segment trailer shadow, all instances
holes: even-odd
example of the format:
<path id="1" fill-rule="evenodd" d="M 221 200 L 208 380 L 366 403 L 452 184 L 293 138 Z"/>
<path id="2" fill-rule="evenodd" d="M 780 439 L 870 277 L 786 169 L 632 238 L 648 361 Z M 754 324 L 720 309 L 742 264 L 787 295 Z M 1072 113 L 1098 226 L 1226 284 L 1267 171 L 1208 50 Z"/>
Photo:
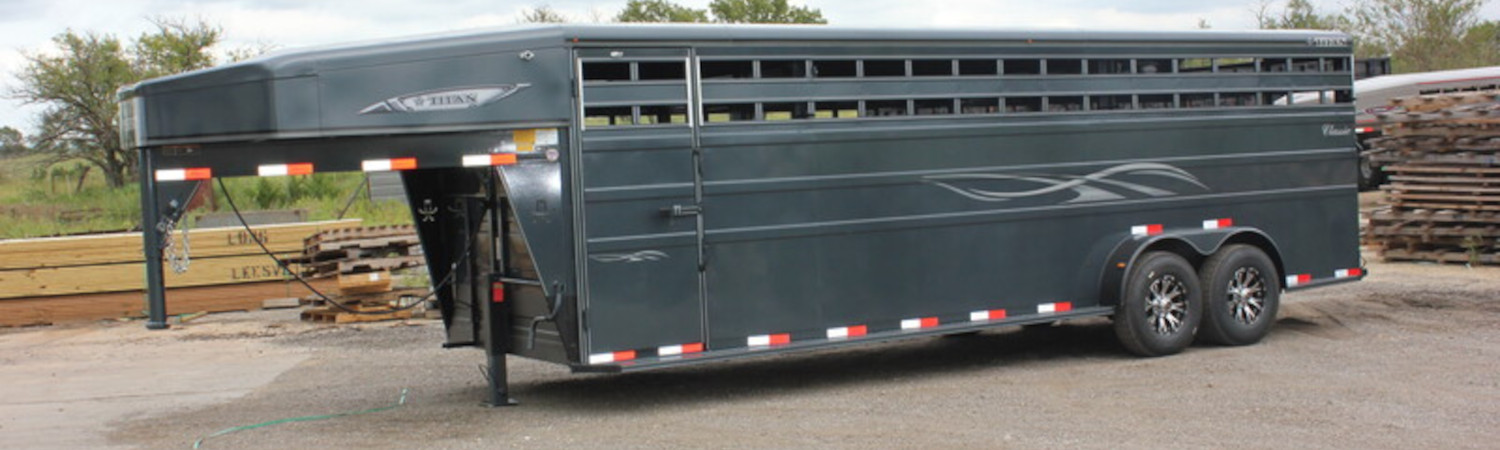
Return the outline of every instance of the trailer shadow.
<path id="1" fill-rule="evenodd" d="M 970 335 L 921 339 L 909 342 L 877 344 L 859 347 L 770 356 L 748 360 L 629 374 L 584 376 L 536 383 L 513 382 L 513 395 L 527 402 L 551 408 L 619 412 L 698 403 L 796 394 L 801 391 L 883 384 L 897 385 L 926 377 L 940 377 L 973 370 L 991 370 L 998 366 L 1019 368 L 1042 361 L 1068 359 L 1133 359 L 1118 346 L 1108 320 L 1070 322 L 1053 327 L 1015 328 Z"/>

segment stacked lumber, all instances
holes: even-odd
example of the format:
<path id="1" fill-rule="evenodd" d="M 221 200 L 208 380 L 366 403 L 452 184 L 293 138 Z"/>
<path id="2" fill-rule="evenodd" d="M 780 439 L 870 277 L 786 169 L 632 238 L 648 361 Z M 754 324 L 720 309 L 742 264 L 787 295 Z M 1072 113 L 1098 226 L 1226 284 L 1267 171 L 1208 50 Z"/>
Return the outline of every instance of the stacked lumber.
<path id="1" fill-rule="evenodd" d="M 1500 158 L 1500 92 L 1488 91 L 1394 98 L 1392 112 L 1376 116 L 1384 123 L 1384 137 L 1371 140 L 1371 159 L 1382 166 L 1390 181 L 1381 188 L 1389 206 L 1368 212 L 1364 240 L 1383 260 L 1427 261 L 1449 263 L 1500 264 Z"/>
<path id="2" fill-rule="evenodd" d="M 144 260 L 140 233 L 115 233 L 81 236 L 0 241 L 0 326 L 32 325 L 141 315 L 144 305 Z M 288 288 L 288 275 L 266 256 L 249 233 L 239 226 L 189 230 L 191 263 L 183 274 L 165 270 L 168 310 L 194 312 L 258 309 L 264 299 L 302 290 Z M 300 254 L 304 238 L 323 229 L 356 226 L 360 220 L 339 221 L 253 226 L 252 230 L 277 256 L 290 257 Z"/>
<path id="3" fill-rule="evenodd" d="M 345 307 L 340 308 L 333 305 L 307 310 L 302 313 L 302 320 L 314 322 L 342 323 L 405 319 L 412 317 L 413 310 L 403 308 L 411 298 L 423 295 L 424 289 L 396 289 L 393 283 L 392 270 L 420 267 L 426 265 L 414 227 L 410 225 L 325 230 L 305 239 L 302 256 L 297 260 L 303 269 L 304 276 L 323 279 L 337 277 L 337 293 L 330 299 Z"/>

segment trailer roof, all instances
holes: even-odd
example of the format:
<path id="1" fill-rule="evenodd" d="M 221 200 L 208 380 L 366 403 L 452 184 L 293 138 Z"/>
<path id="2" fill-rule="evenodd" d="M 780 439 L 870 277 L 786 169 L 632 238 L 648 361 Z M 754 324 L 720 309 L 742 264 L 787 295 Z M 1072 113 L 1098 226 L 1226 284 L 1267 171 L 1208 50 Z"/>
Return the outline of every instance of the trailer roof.
<path id="1" fill-rule="evenodd" d="M 340 61 L 357 65 L 366 64 L 373 58 L 403 54 L 420 54 L 427 57 L 492 52 L 504 47 L 609 44 L 687 44 L 765 42 L 772 43 L 819 42 L 851 42 L 978 43 L 986 42 L 1063 43 L 1107 42 L 1118 43 L 1151 43 L 1308 45 L 1314 38 L 1333 39 L 1346 43 L 1347 35 L 1338 32 L 1305 30 L 1263 30 L 1241 31 L 1205 30 L 1177 31 L 1129 31 L 1038 29 L 986 29 L 876 28 L 811 25 L 700 24 L 549 24 L 512 26 L 439 33 L 283 50 L 220 68 L 253 66 L 254 70 L 273 73 L 277 76 L 295 76 L 311 64 L 326 68 L 340 65 Z M 151 80 L 141 84 L 147 87 L 169 81 L 200 76 L 199 71 Z"/>

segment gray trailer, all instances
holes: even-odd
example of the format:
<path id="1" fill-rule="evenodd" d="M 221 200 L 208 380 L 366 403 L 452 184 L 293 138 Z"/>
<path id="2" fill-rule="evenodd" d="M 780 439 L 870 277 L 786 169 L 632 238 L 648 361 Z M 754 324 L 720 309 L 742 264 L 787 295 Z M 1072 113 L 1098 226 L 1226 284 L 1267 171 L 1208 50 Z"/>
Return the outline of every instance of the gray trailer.
<path id="1" fill-rule="evenodd" d="M 508 403 L 504 359 L 510 354 L 567 365 L 579 372 L 616 372 L 1109 315 L 1125 348 L 1143 355 L 1175 354 L 1197 339 L 1231 346 L 1255 343 L 1269 330 L 1281 292 L 1360 279 L 1349 38 L 1326 32 L 1106 32 L 860 29 L 798 26 L 541 26 L 296 51 L 139 84 L 121 92 L 123 137 L 141 152 L 143 222 L 167 231 L 182 196 L 214 177 L 281 176 L 334 171 L 397 171 L 402 175 L 442 310 L 448 346 L 481 346 L 490 357 L 491 402 Z M 159 232 L 147 232 L 150 328 L 165 327 Z M 1310 104 L 1276 104 L 1276 99 L 1307 91 L 1333 93 Z"/>

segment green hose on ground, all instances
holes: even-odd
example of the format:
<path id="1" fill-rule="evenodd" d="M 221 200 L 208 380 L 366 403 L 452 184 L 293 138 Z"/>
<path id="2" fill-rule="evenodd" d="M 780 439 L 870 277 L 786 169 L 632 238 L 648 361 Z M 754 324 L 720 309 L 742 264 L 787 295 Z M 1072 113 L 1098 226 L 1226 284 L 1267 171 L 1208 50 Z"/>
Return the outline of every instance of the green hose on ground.
<path id="1" fill-rule="evenodd" d="M 380 412 L 403 406 L 409 389 L 403 388 L 399 398 L 396 403 L 387 406 L 355 411 L 321 415 L 305 416 L 281 419 L 249 425 L 228 428 L 203 437 L 194 442 L 192 449 L 199 449 L 204 441 L 211 438 L 235 432 L 265 427 L 285 423 L 315 421 Z"/>

